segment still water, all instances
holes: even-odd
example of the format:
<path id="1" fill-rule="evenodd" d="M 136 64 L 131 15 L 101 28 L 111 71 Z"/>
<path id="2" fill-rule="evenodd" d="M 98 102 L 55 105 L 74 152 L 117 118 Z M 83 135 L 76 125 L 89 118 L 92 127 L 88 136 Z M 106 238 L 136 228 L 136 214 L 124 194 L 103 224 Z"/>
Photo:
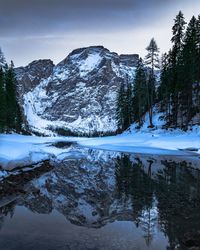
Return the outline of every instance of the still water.
<path id="1" fill-rule="evenodd" d="M 174 249 L 200 249 L 200 170 L 200 158 L 194 156 L 185 158 L 181 157 L 137 155 L 88 149 L 72 149 L 70 154 L 63 155 L 62 159 L 40 163 L 35 169 L 24 172 L 19 170 L 0 182 L 0 250 L 54 250 L 58 249 L 83 250 L 123 250 L 146 249 L 151 250 Z"/>

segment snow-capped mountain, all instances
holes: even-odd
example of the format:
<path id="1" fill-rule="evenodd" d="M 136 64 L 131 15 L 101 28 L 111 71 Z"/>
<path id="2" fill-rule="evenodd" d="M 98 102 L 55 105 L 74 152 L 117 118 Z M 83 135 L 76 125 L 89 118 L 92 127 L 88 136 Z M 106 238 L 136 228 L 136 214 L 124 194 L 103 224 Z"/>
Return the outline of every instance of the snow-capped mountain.
<path id="1" fill-rule="evenodd" d="M 34 61 L 26 67 L 17 68 L 16 71 L 19 92 L 21 93 L 21 104 L 23 107 L 25 116 L 29 126 L 34 131 L 49 133 L 50 129 L 63 128 L 68 129 L 74 132 L 85 132 L 87 133 L 96 131 L 101 132 L 115 131 L 117 128 L 115 118 L 115 106 L 117 90 L 122 83 L 126 84 L 127 81 L 133 81 L 136 66 L 139 56 L 137 55 L 118 55 L 101 46 L 92 46 L 75 50 L 56 66 L 49 60 L 44 60 Z"/>

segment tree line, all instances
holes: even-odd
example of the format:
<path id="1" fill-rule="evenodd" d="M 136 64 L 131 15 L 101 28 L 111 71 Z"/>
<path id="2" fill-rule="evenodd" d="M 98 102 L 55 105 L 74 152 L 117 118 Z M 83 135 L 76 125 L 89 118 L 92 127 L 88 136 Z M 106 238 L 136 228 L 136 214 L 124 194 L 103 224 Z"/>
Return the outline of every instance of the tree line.
<path id="1" fill-rule="evenodd" d="M 17 101 L 16 86 L 16 82 L 14 69 L 14 65 L 12 61 L 10 65 L 7 64 L 0 48 L 0 132 L 10 132 L 14 131 L 19 132 L 21 131 L 22 123 L 22 119 L 19 105 Z"/>
<path id="2" fill-rule="evenodd" d="M 166 53 L 161 56 L 161 61 L 159 58 L 159 49 L 154 38 L 152 38 L 147 48 L 147 54 L 144 60 L 140 58 L 136 69 L 134 81 L 126 84 L 122 84 L 118 92 L 117 101 L 117 117 L 118 127 L 120 131 L 127 129 L 133 122 L 137 122 L 140 128 L 143 124 L 144 120 L 144 115 L 148 112 L 149 120 L 149 127 L 154 127 L 153 120 L 153 111 L 156 104 L 159 108 L 156 112 L 163 112 L 167 127 L 187 129 L 192 124 L 200 124 L 200 119 L 198 115 L 200 112 L 200 14 L 197 19 L 193 16 L 187 26 L 182 12 L 180 11 L 174 20 L 174 24 L 172 28 L 172 36 L 171 40 L 172 44 L 172 48 Z M 196 120 L 192 118 L 196 116 Z"/>

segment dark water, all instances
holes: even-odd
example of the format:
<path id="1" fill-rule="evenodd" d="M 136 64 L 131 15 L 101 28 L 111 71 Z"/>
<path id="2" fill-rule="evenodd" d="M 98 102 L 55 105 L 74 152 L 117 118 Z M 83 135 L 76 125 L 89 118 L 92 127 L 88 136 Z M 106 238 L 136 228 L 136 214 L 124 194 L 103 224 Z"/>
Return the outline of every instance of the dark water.
<path id="1" fill-rule="evenodd" d="M 14 173 L 9 177 L 0 182 L 0 250 L 52 250 L 57 249 L 88 250 L 107 249 L 120 250 L 147 249 L 151 250 L 174 249 L 199 249 L 200 245 L 200 170 L 200 160 L 197 156 L 186 159 L 166 156 L 144 156 L 85 149 L 78 149 L 62 158 L 62 161 L 46 162 L 39 164 L 37 168 L 31 171 Z"/>

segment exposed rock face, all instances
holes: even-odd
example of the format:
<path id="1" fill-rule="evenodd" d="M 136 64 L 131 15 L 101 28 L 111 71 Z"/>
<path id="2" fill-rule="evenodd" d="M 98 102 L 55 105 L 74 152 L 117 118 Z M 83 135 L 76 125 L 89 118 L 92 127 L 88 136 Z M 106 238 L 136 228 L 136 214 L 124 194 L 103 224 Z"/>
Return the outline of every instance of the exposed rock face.
<path id="1" fill-rule="evenodd" d="M 51 75 L 53 71 L 54 65 L 52 61 L 48 59 L 44 60 L 37 60 L 32 62 L 28 65 L 25 67 L 20 67 L 15 69 L 18 85 L 18 91 L 21 96 L 22 96 L 26 93 L 33 90 L 40 82 L 42 79 L 46 79 L 47 78 Z"/>
<path id="2" fill-rule="evenodd" d="M 117 127 L 115 119 L 115 104 L 117 91 L 120 85 L 133 80 L 136 65 L 138 61 L 138 55 L 120 55 L 113 53 L 101 46 L 94 46 L 75 50 L 67 56 L 64 60 L 54 67 L 52 62 L 48 60 L 37 61 L 30 64 L 26 67 L 16 69 L 17 77 L 19 84 L 19 90 L 23 95 L 23 107 L 30 129 L 45 133 L 49 133 L 50 128 L 64 127 L 76 132 L 88 132 L 101 131 L 105 132 L 110 131 L 115 131 Z"/>

